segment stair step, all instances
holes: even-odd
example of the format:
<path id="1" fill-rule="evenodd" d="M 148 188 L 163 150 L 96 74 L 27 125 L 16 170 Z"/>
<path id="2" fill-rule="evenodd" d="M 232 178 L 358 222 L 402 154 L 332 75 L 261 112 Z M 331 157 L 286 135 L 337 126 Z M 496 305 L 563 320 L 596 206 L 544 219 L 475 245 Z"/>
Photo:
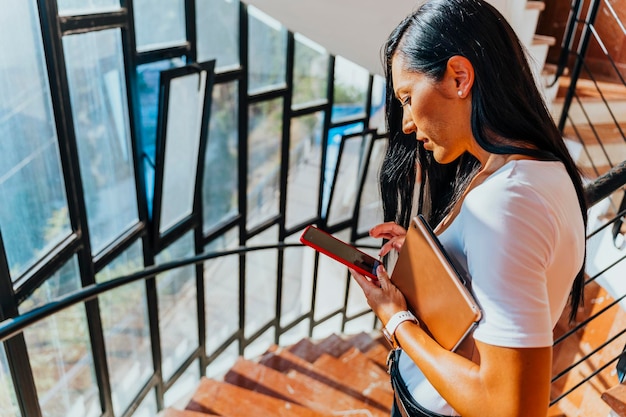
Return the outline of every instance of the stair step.
<path id="1" fill-rule="evenodd" d="M 383 417 L 389 415 L 389 411 L 377 409 L 337 389 L 297 371 L 290 371 L 285 374 L 264 365 L 244 359 L 239 359 L 224 378 L 226 382 L 267 395 L 295 403 L 316 411 L 342 415 L 348 413 L 353 416 L 360 417 L 370 417 L 374 416 Z"/>
<path id="2" fill-rule="evenodd" d="M 258 362 L 284 373 L 292 372 L 297 372 L 337 389 L 375 408 L 389 413 L 391 407 L 393 394 L 392 394 L 388 376 L 383 381 L 379 381 L 372 387 L 369 381 L 356 381 L 350 378 L 345 371 L 345 364 L 333 364 L 333 366 L 340 366 L 340 368 L 332 369 L 326 369 L 305 360 L 286 349 L 273 346 Z M 324 353 L 323 357 L 330 358 L 340 361 L 340 360 Z"/>
<path id="3" fill-rule="evenodd" d="M 336 358 L 330 355 L 323 355 L 313 364 L 318 368 L 325 369 L 326 373 L 337 380 L 349 381 L 352 388 L 360 392 L 379 403 L 386 404 L 390 407 L 393 401 L 393 393 L 389 379 L 389 375 L 377 365 L 369 360 L 365 355 L 354 349 L 340 358 Z"/>
<path id="4" fill-rule="evenodd" d="M 368 333 L 363 332 L 353 336 L 349 339 L 350 343 L 374 362 L 386 371 L 387 369 L 386 360 L 391 347 L 388 343 L 385 338 L 381 336 L 374 338 Z"/>
<path id="5" fill-rule="evenodd" d="M 542 1 L 530 0 L 526 2 L 526 10 L 530 9 L 542 11 L 545 10 L 545 3 Z"/>
<path id="6" fill-rule="evenodd" d="M 199 385 L 186 408 L 187 410 L 208 413 L 215 413 L 230 417 L 268 416 L 285 417 L 329 417 L 333 414 L 319 412 L 308 409 L 300 405 L 268 396 L 227 383 L 217 381 L 203 377 Z"/>
<path id="7" fill-rule="evenodd" d="M 331 335 L 317 343 L 315 343 L 308 339 L 304 339 L 288 348 L 290 352 L 312 363 L 316 361 L 322 354 L 328 354 L 335 357 L 339 357 L 354 347 L 368 356 L 372 358 L 375 362 L 381 364 L 386 370 L 386 358 L 390 348 L 386 341 L 381 337 L 375 339 L 369 334 L 363 332 L 345 339 L 335 334 Z"/>
<path id="8" fill-rule="evenodd" d="M 202 413 L 194 411 L 184 410 L 180 410 L 172 408 L 167 408 L 162 411 L 159 415 L 159 417 L 219 417 L 215 414 Z"/>
<path id="9" fill-rule="evenodd" d="M 578 415 L 588 417 L 606 417 L 610 411 L 608 404 L 600 398 L 600 393 L 610 387 L 618 384 L 614 364 L 603 369 L 602 364 L 611 360 L 619 355 L 624 348 L 625 336 L 614 339 L 622 330 L 626 324 L 626 313 L 617 305 L 610 306 L 614 300 L 595 280 L 586 285 L 583 306 L 578 314 L 577 321 L 582 321 L 603 310 L 601 315 L 589 322 L 586 326 L 555 346 L 553 352 L 553 375 L 559 374 L 589 353 L 599 349 L 592 357 L 585 360 L 552 384 L 552 396 L 554 397 L 573 389 L 568 395 L 556 404 L 568 415 Z M 567 312 L 565 312 L 555 327 L 555 340 L 571 328 L 567 320 Z M 586 376 L 591 378 L 587 384 L 579 385 Z M 605 344 L 609 339 L 613 342 Z"/>
<path id="10" fill-rule="evenodd" d="M 288 348 L 289 352 L 290 352 L 304 360 L 311 363 L 315 362 L 320 356 L 326 353 L 326 352 L 322 347 L 308 339 L 302 339 L 297 343 L 293 345 Z"/>
<path id="11" fill-rule="evenodd" d="M 626 417 L 626 385 L 622 384 L 619 384 L 602 393 L 601 398 L 608 404 L 615 415 L 619 417 Z"/>
<path id="12" fill-rule="evenodd" d="M 353 347 L 352 343 L 338 335 L 332 334 L 324 339 L 317 343 L 318 347 L 326 353 L 331 355 L 335 357 L 339 357 L 349 350 Z"/>

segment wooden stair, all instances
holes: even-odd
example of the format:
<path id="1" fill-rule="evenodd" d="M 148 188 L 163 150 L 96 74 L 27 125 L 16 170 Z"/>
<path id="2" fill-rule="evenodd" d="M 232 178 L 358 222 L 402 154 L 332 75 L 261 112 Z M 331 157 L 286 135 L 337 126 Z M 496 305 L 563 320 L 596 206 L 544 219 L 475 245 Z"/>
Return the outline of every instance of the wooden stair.
<path id="1" fill-rule="evenodd" d="M 306 338 L 289 347 L 271 346 L 266 353 L 255 360 L 239 358 L 221 380 L 203 378 L 183 409 L 167 408 L 158 417 L 196 417 L 219 416 L 229 417 L 260 416 L 291 416 L 314 417 L 346 415 L 358 417 L 385 417 L 390 415 L 393 396 L 385 364 L 389 348 L 383 338 L 365 333 L 343 337 L 332 335 L 316 343 Z"/>
<path id="2" fill-rule="evenodd" d="M 271 346 L 264 354 L 254 360 L 239 358 L 221 380 L 203 378 L 182 409 L 169 408 L 162 411 L 158 417 L 198 417 L 291 416 L 314 417 L 332 416 L 381 417 L 389 416 L 393 398 L 385 363 L 389 347 L 382 337 L 366 333 L 350 336 L 332 335 L 316 343 L 306 338 L 288 347 Z M 573 388 L 572 392 L 551 407 L 547 417 L 605 417 L 611 412 L 626 416 L 626 387 L 618 384 L 613 364 L 592 377 L 606 359 L 619 355 L 626 342 L 625 334 L 552 384 L 553 400 Z M 597 348 L 626 326 L 626 313 L 616 305 L 554 348 L 553 374 L 557 375 L 588 353 Z M 585 302 L 576 321 L 582 321 L 609 306 L 614 299 L 600 286 L 591 282 L 586 290 Z M 570 329 L 566 311 L 554 332 L 556 338 Z M 580 385 L 580 380 L 591 375 L 590 383 Z"/>

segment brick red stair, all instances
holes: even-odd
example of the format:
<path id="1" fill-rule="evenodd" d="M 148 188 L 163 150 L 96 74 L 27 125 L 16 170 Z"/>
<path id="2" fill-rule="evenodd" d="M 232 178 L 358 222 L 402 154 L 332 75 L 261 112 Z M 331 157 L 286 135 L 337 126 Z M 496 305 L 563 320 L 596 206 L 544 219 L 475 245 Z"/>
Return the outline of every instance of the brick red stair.
<path id="1" fill-rule="evenodd" d="M 183 410 L 169 408 L 160 413 L 158 417 L 199 417 L 218 416 L 229 417 L 270 416 L 285 417 L 289 416 L 316 417 L 347 415 L 358 417 L 384 417 L 389 415 L 393 396 L 384 364 L 389 348 L 382 338 L 365 333 L 352 336 L 332 335 L 315 343 L 306 339 L 286 348 L 273 346 L 263 355 L 255 361 L 239 358 L 221 380 L 203 378 Z"/>

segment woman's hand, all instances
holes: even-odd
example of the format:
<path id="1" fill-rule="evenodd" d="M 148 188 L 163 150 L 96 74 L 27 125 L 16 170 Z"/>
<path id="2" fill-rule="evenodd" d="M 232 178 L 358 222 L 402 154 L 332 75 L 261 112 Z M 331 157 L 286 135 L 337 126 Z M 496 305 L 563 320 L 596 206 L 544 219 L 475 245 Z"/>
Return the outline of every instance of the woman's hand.
<path id="1" fill-rule="evenodd" d="M 378 282 L 374 282 L 363 275 L 350 268 L 350 273 L 362 289 L 369 305 L 384 325 L 388 322 L 392 315 L 397 312 L 407 310 L 407 306 L 405 298 L 395 285 L 391 281 L 384 267 L 381 264 L 377 269 Z"/>
<path id="2" fill-rule="evenodd" d="M 380 249 L 379 256 L 384 256 L 393 249 L 399 252 L 404 242 L 406 234 L 406 230 L 404 228 L 393 222 L 387 222 L 374 226 L 369 232 L 370 236 L 377 239 L 380 238 L 388 240 Z"/>

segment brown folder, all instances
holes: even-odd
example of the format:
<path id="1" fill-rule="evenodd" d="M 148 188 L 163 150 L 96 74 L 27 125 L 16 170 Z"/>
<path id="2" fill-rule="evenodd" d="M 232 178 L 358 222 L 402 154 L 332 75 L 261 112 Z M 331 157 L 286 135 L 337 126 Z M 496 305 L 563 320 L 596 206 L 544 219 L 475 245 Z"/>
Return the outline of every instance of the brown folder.
<path id="1" fill-rule="evenodd" d="M 393 272 L 391 280 L 405 296 L 410 309 L 417 317 L 422 327 L 445 349 L 455 350 L 467 335 L 471 333 L 481 317 L 481 310 L 466 286 L 465 276 L 453 264 L 433 231 L 422 216 L 419 215 L 412 220 Z"/>

